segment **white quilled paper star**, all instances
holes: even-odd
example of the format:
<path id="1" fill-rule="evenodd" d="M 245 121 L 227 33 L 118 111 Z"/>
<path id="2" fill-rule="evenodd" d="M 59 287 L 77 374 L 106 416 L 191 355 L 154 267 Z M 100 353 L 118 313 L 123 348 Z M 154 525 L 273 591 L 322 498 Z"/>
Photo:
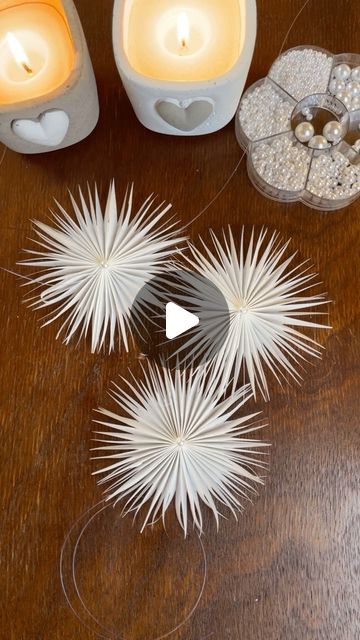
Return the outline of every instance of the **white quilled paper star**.
<path id="1" fill-rule="evenodd" d="M 214 384 L 209 384 L 205 370 L 177 370 L 173 372 L 150 363 L 144 371 L 142 380 L 123 381 L 122 389 L 116 386 L 111 395 L 119 407 L 117 413 L 100 408 L 101 417 L 96 421 L 104 428 L 98 434 L 100 460 L 107 460 L 108 466 L 94 473 L 104 475 L 100 482 L 108 485 L 107 492 L 109 500 L 122 501 L 124 513 L 138 513 L 144 506 L 145 514 L 143 527 L 160 517 L 164 518 L 169 505 L 174 501 L 177 518 L 186 535 L 190 518 L 199 532 L 203 529 L 203 505 L 211 509 L 218 524 L 221 507 L 225 507 L 235 515 L 243 509 L 243 501 L 263 483 L 263 478 L 257 473 L 267 467 L 260 453 L 267 444 L 247 436 L 265 425 L 253 421 L 258 414 L 243 416 L 238 413 L 252 394 L 249 385 L 237 390 L 229 397 L 225 399 Z"/>
<path id="2" fill-rule="evenodd" d="M 211 232 L 214 247 L 210 248 L 202 241 L 202 251 L 190 244 L 190 256 L 186 259 L 195 280 L 197 274 L 214 284 L 227 301 L 228 309 L 224 310 L 214 306 L 212 318 L 209 312 L 205 331 L 200 326 L 196 335 L 183 343 L 178 355 L 186 354 L 187 361 L 197 358 L 209 363 L 213 376 L 225 390 L 231 380 L 234 389 L 241 378 L 243 383 L 249 381 L 254 393 L 259 389 L 265 399 L 269 397 L 267 378 L 268 370 L 273 373 L 279 383 L 288 375 L 299 383 L 301 379 L 301 369 L 308 358 L 321 356 L 321 348 L 305 331 L 325 327 L 314 319 L 328 314 L 321 310 L 328 302 L 323 294 L 312 293 L 308 291 L 319 285 L 317 277 L 307 262 L 294 264 L 295 253 L 286 257 L 289 242 L 283 243 L 276 232 L 269 237 L 267 230 L 262 230 L 257 239 L 253 230 L 246 250 L 243 230 L 237 242 L 230 228 L 227 234 L 224 230 L 221 241 Z M 194 313 L 200 313 L 205 305 L 211 306 L 211 301 L 202 300 L 200 286 L 182 293 L 182 302 L 189 305 Z M 220 336 L 222 346 L 213 358 L 213 352 L 216 336 Z"/>
<path id="3" fill-rule="evenodd" d="M 80 338 L 90 334 L 92 352 L 100 350 L 108 340 L 109 352 L 115 348 L 115 337 L 119 335 L 119 341 L 128 351 L 128 334 L 132 335 L 135 323 L 139 323 L 143 309 L 138 294 L 151 279 L 166 272 L 170 258 L 180 251 L 179 247 L 185 238 L 177 236 L 175 221 L 166 215 L 172 206 L 162 203 L 155 207 L 154 199 L 151 195 L 136 213 L 133 212 L 133 188 L 126 193 L 120 212 L 117 206 L 114 183 L 110 187 L 105 211 L 103 213 L 96 187 L 94 198 L 89 191 L 87 204 L 81 191 L 79 204 L 70 196 L 75 218 L 71 217 L 62 206 L 57 203 L 60 213 L 53 213 L 55 226 L 50 226 L 38 221 L 34 222 L 37 237 L 35 241 L 39 248 L 27 251 L 33 256 L 21 264 L 37 269 L 30 279 L 36 286 L 30 301 L 32 306 L 39 309 L 51 309 L 43 325 L 47 325 L 60 317 L 63 321 L 56 337 L 63 333 L 66 345 L 78 333 Z"/>

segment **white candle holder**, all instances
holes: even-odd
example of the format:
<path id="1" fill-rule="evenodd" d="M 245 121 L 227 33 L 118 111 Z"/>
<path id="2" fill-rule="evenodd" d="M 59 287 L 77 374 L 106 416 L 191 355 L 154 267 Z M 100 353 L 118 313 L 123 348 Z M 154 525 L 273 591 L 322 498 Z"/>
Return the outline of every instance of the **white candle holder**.
<path id="1" fill-rule="evenodd" d="M 239 0 L 239 24 L 233 25 L 239 34 L 238 50 L 234 62 L 228 70 L 220 75 L 211 76 L 211 68 L 217 66 L 217 50 L 211 47 L 213 25 L 209 27 L 209 42 L 205 64 L 208 68 L 210 79 L 193 80 L 157 78 L 141 71 L 132 64 L 129 55 L 129 23 L 133 0 L 115 0 L 113 16 L 113 44 L 116 63 L 125 89 L 140 122 L 146 127 L 155 132 L 181 136 L 191 136 L 212 133 L 224 127 L 234 116 L 243 90 L 252 58 L 255 43 L 257 22 L 256 13 L 256 0 Z M 195 1 L 183 0 L 178 7 L 174 7 L 175 2 L 170 5 L 171 10 L 180 13 L 187 9 L 191 19 L 192 12 L 202 15 Z M 199 28 L 196 37 L 203 38 L 201 30 L 206 28 L 206 10 L 209 3 L 200 2 L 200 8 L 203 12 L 203 20 L 198 22 Z M 168 72 L 171 77 L 171 68 L 178 66 L 179 58 L 171 51 L 166 51 Z M 189 77 L 192 78 L 196 69 L 196 56 L 189 56 Z M 154 38 L 158 37 L 158 31 L 164 20 L 160 13 L 157 21 L 153 20 Z M 164 53 L 164 43 L 159 43 L 159 66 Z M 219 11 L 223 11 L 222 0 L 219 0 Z M 140 32 L 137 39 L 141 41 L 142 36 Z M 143 47 L 147 46 L 145 37 Z M 168 41 L 164 38 L 166 49 Z M 174 70 L 174 78 L 178 75 Z"/>
<path id="2" fill-rule="evenodd" d="M 69 74 L 59 85 L 35 97 L 16 99 L 12 102 L 7 100 L 2 102 L 0 95 L 0 141 L 13 150 L 22 153 L 33 154 L 46 152 L 64 148 L 74 144 L 88 136 L 97 124 L 99 113 L 99 104 L 95 77 L 80 19 L 72 0 L 44 0 L 41 5 L 55 10 L 59 15 L 59 20 L 65 22 L 65 28 L 68 33 L 69 45 L 72 49 L 72 62 Z M 22 0 L 18 3 L 13 0 L 0 0 L 0 29 L 3 10 L 11 11 L 18 6 L 27 9 L 31 13 L 32 7 L 40 4 L 34 0 Z M 29 29 L 27 22 L 23 30 Z"/>

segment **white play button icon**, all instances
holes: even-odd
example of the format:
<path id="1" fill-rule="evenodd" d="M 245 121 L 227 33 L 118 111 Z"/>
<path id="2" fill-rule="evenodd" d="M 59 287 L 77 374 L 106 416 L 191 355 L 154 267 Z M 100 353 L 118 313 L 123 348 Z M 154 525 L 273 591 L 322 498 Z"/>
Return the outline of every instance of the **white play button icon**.
<path id="1" fill-rule="evenodd" d="M 214 362 L 215 356 L 221 349 L 229 334 L 230 324 L 229 306 L 221 291 L 207 278 L 186 269 L 175 269 L 150 279 L 137 295 L 132 308 L 131 319 L 134 326 L 134 335 L 140 353 L 156 362 L 160 366 L 183 371 L 187 367 L 193 368 Z"/>
<path id="2" fill-rule="evenodd" d="M 199 324 L 199 317 L 174 303 L 171 302 L 166 305 L 166 335 L 167 339 L 171 340 L 179 336 L 193 328 Z"/>

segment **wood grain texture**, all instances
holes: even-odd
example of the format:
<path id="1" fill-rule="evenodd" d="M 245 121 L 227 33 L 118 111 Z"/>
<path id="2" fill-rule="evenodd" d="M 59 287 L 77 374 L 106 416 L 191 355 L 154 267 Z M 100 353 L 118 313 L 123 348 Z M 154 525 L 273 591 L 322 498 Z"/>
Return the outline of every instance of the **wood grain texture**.
<path id="1" fill-rule="evenodd" d="M 359 282 L 358 255 L 360 202 L 335 214 L 317 213 L 300 204 L 282 206 L 264 198 L 249 184 L 244 161 L 222 194 L 190 228 L 191 238 L 227 223 L 266 225 L 293 239 L 293 245 L 316 265 L 331 299 L 332 332 L 320 336 L 326 349 L 322 361 L 309 369 L 301 388 L 271 386 L 271 403 L 258 405 L 269 417 L 270 426 L 262 436 L 272 442 L 271 467 L 266 487 L 237 523 L 224 519 L 218 534 L 209 516 L 204 539 L 209 570 L 203 597 L 193 618 L 173 636 L 174 640 L 356 640 L 360 637 L 359 468 Z M 2 541 L 0 581 L 2 621 L 0 635 L 5 640 L 93 640 L 98 636 L 78 622 L 65 601 L 59 578 L 59 554 L 66 535 L 78 517 L 102 498 L 91 472 L 95 465 L 90 459 L 93 409 L 105 402 L 109 383 L 130 366 L 137 368 L 136 354 L 91 355 L 87 344 L 65 346 L 55 340 L 56 326 L 39 329 L 40 317 L 24 306 L 21 281 L 3 270 L 0 275 L 2 331 L 1 368 L 1 471 L 2 503 L 0 528 Z M 119 196 L 130 180 L 135 182 L 137 203 L 153 191 L 173 203 L 182 220 L 188 221 L 209 203 L 232 172 L 240 156 L 232 124 L 214 135 L 193 139 L 177 139 L 154 134 L 139 126 L 123 91 L 114 64 L 111 45 L 111 0 L 76 0 L 97 75 L 101 107 L 100 123 L 92 136 L 75 147 L 49 155 L 26 157 L 7 151 L 0 167 L 1 219 L 1 266 L 13 270 L 31 233 L 31 217 L 46 221 L 53 197 L 66 204 L 67 190 L 96 180 L 104 197 L 110 179 L 116 177 Z M 195 539 L 183 540 L 170 516 L 167 536 L 160 526 L 140 537 L 118 513 L 108 510 L 90 524 L 80 544 L 76 570 L 83 598 L 103 623 L 115 626 L 125 640 L 149 640 L 175 627 L 195 601 L 202 579 L 201 551 Z M 359 0 L 337 0 L 336 8 L 326 0 L 310 0 L 286 40 L 286 48 L 310 42 L 335 52 L 359 50 Z M 292 21 L 302 5 L 302 0 L 259 0 L 259 32 L 248 84 L 267 74 Z"/>

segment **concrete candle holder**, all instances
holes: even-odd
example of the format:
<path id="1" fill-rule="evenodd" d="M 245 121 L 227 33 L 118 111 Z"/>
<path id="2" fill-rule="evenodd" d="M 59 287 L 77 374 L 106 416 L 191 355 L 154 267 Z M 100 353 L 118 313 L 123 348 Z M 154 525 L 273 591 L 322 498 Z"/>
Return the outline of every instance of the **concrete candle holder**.
<path id="1" fill-rule="evenodd" d="M 234 0 L 225 11 L 222 1 L 209 3 L 204 0 L 182 0 L 178 7 L 176 0 L 171 5 L 163 0 L 135 3 L 131 0 L 115 0 L 113 18 L 113 44 L 116 63 L 124 86 L 138 118 L 144 126 L 156 132 L 181 136 L 191 136 L 211 133 L 225 126 L 234 116 L 247 76 L 253 53 L 256 36 L 256 0 Z"/>
<path id="2" fill-rule="evenodd" d="M 41 3 L 31 0 L 22 0 L 17 4 L 12 0 L 0 0 L 0 41 L 5 39 L 3 50 L 10 44 L 9 54 L 3 65 L 5 80 L 1 87 L 9 87 L 8 96 L 0 90 L 0 141 L 13 150 L 22 153 L 33 154 L 46 152 L 64 148 L 74 144 L 88 136 L 97 124 L 99 113 L 99 104 L 95 78 L 85 38 L 79 17 L 72 0 L 47 0 Z M 47 20 L 54 20 L 61 31 L 64 42 L 60 42 L 57 52 L 54 31 L 48 25 Z M 32 59 L 37 63 L 40 55 L 44 56 L 36 71 L 32 72 Z M 11 53 L 17 54 L 16 46 L 20 51 L 20 61 L 11 59 Z M 30 77 L 23 79 L 20 75 L 26 71 Z M 40 20 L 44 12 L 48 12 L 50 16 Z M 60 55 L 65 50 L 66 62 Z M 14 47 L 10 37 L 16 42 Z M 64 72 L 64 66 L 66 77 L 61 76 Z"/>

